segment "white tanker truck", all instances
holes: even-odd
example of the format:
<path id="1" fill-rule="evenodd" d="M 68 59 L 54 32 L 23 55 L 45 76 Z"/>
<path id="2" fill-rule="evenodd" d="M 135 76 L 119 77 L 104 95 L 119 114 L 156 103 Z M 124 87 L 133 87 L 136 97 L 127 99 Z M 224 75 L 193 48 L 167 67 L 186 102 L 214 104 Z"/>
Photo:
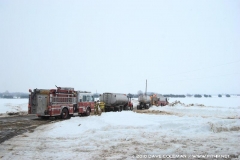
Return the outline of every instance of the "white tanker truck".
<path id="1" fill-rule="evenodd" d="M 165 97 L 161 95 L 155 95 L 157 94 L 150 95 L 152 96 L 147 95 L 147 79 L 146 81 L 146 85 L 145 94 L 139 95 L 138 99 L 139 103 L 137 106 L 138 111 L 140 109 L 149 109 L 149 107 L 151 107 L 153 105 L 160 106 L 164 106 L 168 104 L 168 101 L 166 97 L 165 99 Z"/>
<path id="2" fill-rule="evenodd" d="M 137 109 L 141 109 L 146 108 L 144 109 L 149 109 L 149 108 L 151 105 L 151 101 L 150 96 L 147 95 L 147 79 L 146 81 L 146 85 L 145 94 L 139 95 L 138 99 L 139 103 L 137 106 Z"/>
<path id="3" fill-rule="evenodd" d="M 102 93 L 104 94 L 100 95 L 99 100 L 100 98 L 100 102 L 104 102 L 105 104 L 105 110 L 106 112 L 111 111 L 117 111 L 128 110 L 132 110 L 133 108 L 133 104 L 131 102 L 131 97 L 127 97 L 127 95 L 126 94 L 114 93 Z"/>
<path id="4" fill-rule="evenodd" d="M 150 96 L 149 96 L 145 94 L 146 95 L 141 95 L 138 97 L 139 105 L 137 105 L 137 109 L 141 109 L 146 108 L 144 109 L 149 109 L 149 108 L 151 105 L 151 100 Z"/>

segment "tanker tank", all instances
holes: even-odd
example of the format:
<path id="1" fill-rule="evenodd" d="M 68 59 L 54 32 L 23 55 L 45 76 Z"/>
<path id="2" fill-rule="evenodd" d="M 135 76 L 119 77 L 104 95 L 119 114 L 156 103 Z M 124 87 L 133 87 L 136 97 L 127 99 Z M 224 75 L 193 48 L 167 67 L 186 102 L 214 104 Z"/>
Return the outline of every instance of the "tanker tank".
<path id="1" fill-rule="evenodd" d="M 151 100 L 150 96 L 146 95 L 141 95 L 138 97 L 139 105 L 137 105 L 137 109 L 141 109 L 146 108 L 144 109 L 149 109 L 149 108 L 151 105 Z"/>
<path id="2" fill-rule="evenodd" d="M 150 96 L 146 95 L 141 95 L 138 97 L 138 101 L 141 103 L 150 104 L 151 101 Z"/>
<path id="3" fill-rule="evenodd" d="M 126 94 L 116 93 L 103 93 L 99 98 L 100 102 L 104 102 L 105 104 L 105 110 L 108 111 L 112 110 L 119 111 L 123 110 L 124 108 L 124 111 L 128 103 L 128 98 Z"/>
<path id="4" fill-rule="evenodd" d="M 128 103 L 128 99 L 126 95 L 125 94 L 113 93 L 103 93 L 100 97 L 100 101 L 105 103 L 105 105 L 121 105 L 121 104 L 123 105 L 127 103 Z"/>
<path id="5" fill-rule="evenodd" d="M 158 95 L 159 100 L 162 101 L 166 101 L 167 99 L 167 98 L 161 95 Z"/>

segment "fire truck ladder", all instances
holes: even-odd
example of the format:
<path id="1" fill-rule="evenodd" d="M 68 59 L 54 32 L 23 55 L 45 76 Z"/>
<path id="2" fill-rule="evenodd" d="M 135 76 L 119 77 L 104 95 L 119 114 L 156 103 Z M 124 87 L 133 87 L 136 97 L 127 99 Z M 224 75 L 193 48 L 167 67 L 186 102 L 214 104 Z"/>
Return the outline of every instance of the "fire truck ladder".
<path id="1" fill-rule="evenodd" d="M 67 93 L 56 93 L 56 96 L 54 97 L 50 97 L 52 98 L 51 101 L 53 104 L 60 104 L 58 103 L 65 104 L 70 104 L 68 103 L 75 104 L 76 102 L 76 97 L 73 97 L 74 93 L 69 93 L 69 92 L 74 90 L 73 88 L 67 87 L 61 87 L 61 89 L 67 90 Z M 58 95 L 64 95 L 67 97 L 61 97 L 61 96 L 59 97 Z"/>

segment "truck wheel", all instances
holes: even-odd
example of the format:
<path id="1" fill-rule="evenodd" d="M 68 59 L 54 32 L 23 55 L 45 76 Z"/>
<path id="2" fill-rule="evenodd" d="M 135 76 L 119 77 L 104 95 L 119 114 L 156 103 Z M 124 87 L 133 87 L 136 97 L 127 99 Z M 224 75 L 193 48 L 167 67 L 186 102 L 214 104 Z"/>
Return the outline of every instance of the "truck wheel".
<path id="1" fill-rule="evenodd" d="M 61 118 L 64 119 L 68 119 L 69 117 L 69 113 L 67 108 L 64 108 L 62 111 Z"/>
<path id="2" fill-rule="evenodd" d="M 90 114 L 90 109 L 88 108 L 86 112 L 86 116 L 89 116 Z"/>
<path id="3" fill-rule="evenodd" d="M 145 109 L 149 109 L 149 106 L 147 105 L 145 105 Z"/>
<path id="4" fill-rule="evenodd" d="M 114 111 L 120 112 L 121 111 L 120 107 L 116 107 L 115 106 Z"/>
<path id="5" fill-rule="evenodd" d="M 48 120 L 50 118 L 46 116 L 41 116 L 41 119 L 46 120 Z"/>

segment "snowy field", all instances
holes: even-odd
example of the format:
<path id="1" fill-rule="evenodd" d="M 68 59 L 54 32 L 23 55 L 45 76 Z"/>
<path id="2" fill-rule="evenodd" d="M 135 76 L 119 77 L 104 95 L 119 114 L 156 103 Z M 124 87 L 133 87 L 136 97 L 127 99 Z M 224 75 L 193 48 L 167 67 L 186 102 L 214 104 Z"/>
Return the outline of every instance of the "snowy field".
<path id="1" fill-rule="evenodd" d="M 33 133 L 25 133 L 0 144 L 0 159 L 96 159 L 137 159 L 142 157 L 148 159 L 158 157 L 169 159 L 177 158 L 177 157 L 193 159 L 198 158 L 208 158 L 212 159 L 219 155 L 224 159 L 230 157 L 238 157 L 240 154 L 240 97 L 222 98 L 215 98 L 170 98 L 170 102 L 175 105 L 160 107 L 153 106 L 144 113 L 136 113 L 131 111 L 113 112 L 104 113 L 100 116 L 78 117 L 73 117 L 66 121 L 56 122 L 38 127 Z M 19 102 L 19 104 L 25 104 L 25 102 Z M 137 102 L 133 100 L 136 107 Z M 9 104 L 15 104 L 14 101 Z"/>
<path id="2" fill-rule="evenodd" d="M 0 116 L 5 116 L 8 114 L 6 113 L 13 112 L 27 112 L 28 110 L 28 99 L 1 99 L 0 97 Z"/>
<path id="3" fill-rule="evenodd" d="M 190 98 L 170 98 L 169 102 L 173 102 L 177 100 L 183 102 L 181 103 L 190 104 L 204 104 L 205 106 L 209 106 L 226 107 L 240 107 L 240 96 L 236 96 L 234 97 L 229 97 L 231 98 L 223 97 L 221 98 L 217 97 L 207 98 L 192 98 L 194 97 Z"/>

